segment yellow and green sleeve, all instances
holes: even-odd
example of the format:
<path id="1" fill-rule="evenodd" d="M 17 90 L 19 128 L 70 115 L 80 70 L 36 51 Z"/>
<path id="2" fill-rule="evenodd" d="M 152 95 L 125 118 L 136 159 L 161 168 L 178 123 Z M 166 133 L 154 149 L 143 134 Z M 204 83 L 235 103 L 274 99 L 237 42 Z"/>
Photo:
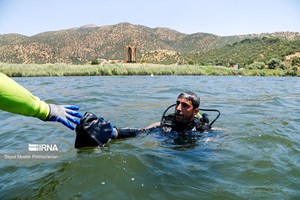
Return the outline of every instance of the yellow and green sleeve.
<path id="1" fill-rule="evenodd" d="M 46 119 L 49 113 L 49 108 L 48 104 L 43 101 L 42 101 L 37 97 L 32 94 L 27 90 L 12 79 L 1 73 L 0 74 L 0 109 L 6 111 L 17 114 L 34 117 L 44 120 Z"/>
<path id="2" fill-rule="evenodd" d="M 196 118 L 201 119 L 202 117 L 202 116 L 199 111 L 195 116 Z"/>

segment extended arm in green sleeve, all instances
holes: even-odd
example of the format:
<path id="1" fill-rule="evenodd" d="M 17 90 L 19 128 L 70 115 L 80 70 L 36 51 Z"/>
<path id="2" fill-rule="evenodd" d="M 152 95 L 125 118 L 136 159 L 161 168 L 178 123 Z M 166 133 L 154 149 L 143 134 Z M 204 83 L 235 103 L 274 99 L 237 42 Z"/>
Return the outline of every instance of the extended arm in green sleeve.
<path id="1" fill-rule="evenodd" d="M 49 113 L 49 105 L 32 94 L 27 90 L 23 87 L 10 78 L 5 75 L 1 73 L 0 74 L 0 109 L 3 110 L 13 113 L 40 118 L 38 119 L 44 120 L 48 117 Z"/>

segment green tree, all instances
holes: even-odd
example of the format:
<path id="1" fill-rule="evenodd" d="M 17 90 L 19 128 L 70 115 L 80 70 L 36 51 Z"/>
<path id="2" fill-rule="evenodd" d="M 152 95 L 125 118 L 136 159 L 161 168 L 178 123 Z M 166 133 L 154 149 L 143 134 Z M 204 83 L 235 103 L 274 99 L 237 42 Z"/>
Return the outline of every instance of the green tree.
<path id="1" fill-rule="evenodd" d="M 254 69 L 264 69 L 265 67 L 265 63 L 263 62 L 258 62 L 256 61 L 251 64 L 246 66 L 246 68 L 251 70 Z"/>
<path id="2" fill-rule="evenodd" d="M 94 59 L 91 61 L 91 65 L 99 65 L 100 64 L 98 59 L 94 58 L 96 59 Z"/>
<path id="3" fill-rule="evenodd" d="M 286 67 L 281 60 L 275 58 L 271 58 L 266 64 L 267 64 L 269 69 L 286 69 Z"/>
<path id="4" fill-rule="evenodd" d="M 293 65 L 291 66 L 300 66 L 300 57 L 293 57 L 292 60 L 291 64 Z"/>

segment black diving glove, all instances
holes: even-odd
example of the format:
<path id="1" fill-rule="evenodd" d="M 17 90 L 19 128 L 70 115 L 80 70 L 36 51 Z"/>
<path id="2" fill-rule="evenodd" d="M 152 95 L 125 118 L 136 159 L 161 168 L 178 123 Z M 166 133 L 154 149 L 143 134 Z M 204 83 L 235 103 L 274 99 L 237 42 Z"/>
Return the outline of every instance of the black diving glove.
<path id="1" fill-rule="evenodd" d="M 92 146 L 102 146 L 106 143 L 107 143 L 110 138 L 115 138 L 116 136 L 113 127 L 109 121 L 104 120 L 104 118 L 100 117 L 98 117 L 94 114 L 90 112 L 86 112 L 82 118 L 80 120 L 80 124 L 76 126 L 76 131 L 75 148 L 78 148 Z"/>

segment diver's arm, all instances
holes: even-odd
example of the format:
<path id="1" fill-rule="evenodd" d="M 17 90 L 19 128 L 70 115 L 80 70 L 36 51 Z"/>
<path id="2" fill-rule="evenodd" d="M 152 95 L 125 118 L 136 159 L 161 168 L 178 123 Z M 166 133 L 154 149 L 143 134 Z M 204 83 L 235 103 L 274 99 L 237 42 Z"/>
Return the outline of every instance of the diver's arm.
<path id="1" fill-rule="evenodd" d="M 115 133 L 113 138 L 111 139 L 118 139 L 125 138 L 134 137 L 136 136 L 138 132 L 142 131 L 142 129 L 125 128 L 124 128 L 114 128 L 114 133 Z"/>
<path id="2" fill-rule="evenodd" d="M 114 130 L 115 134 L 113 139 L 124 138 L 135 137 L 138 133 L 147 131 L 147 130 L 158 127 L 160 126 L 160 122 L 155 122 L 144 128 L 138 128 L 140 129 L 134 128 L 114 128 Z"/>
<path id="3" fill-rule="evenodd" d="M 70 129 L 74 129 L 73 125 L 68 122 L 70 121 L 74 123 L 79 124 L 78 120 L 71 117 L 73 116 L 77 117 L 81 117 L 80 113 L 76 112 L 79 108 L 76 106 L 65 106 L 50 104 L 48 104 L 32 94 L 27 90 L 12 79 L 1 73 L 0 74 L 0 109 L 9 112 L 26 116 L 36 117 L 44 121 L 57 121 L 62 123 Z"/>
<path id="4" fill-rule="evenodd" d="M 155 128 L 160 126 L 160 122 L 157 122 L 153 123 L 144 128 L 144 129 L 148 129 Z"/>

